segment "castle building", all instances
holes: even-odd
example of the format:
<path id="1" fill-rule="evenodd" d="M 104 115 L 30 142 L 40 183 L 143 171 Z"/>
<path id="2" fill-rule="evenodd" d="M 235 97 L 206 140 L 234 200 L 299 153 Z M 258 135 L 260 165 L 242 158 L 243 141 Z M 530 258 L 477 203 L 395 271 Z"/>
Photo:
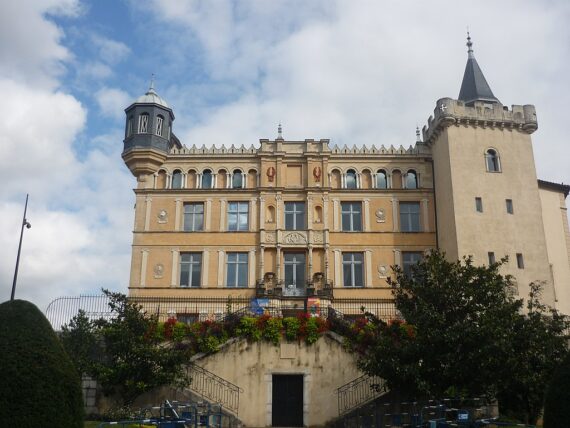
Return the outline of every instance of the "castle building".
<path id="1" fill-rule="evenodd" d="M 542 281 L 544 301 L 570 314 L 570 236 L 565 202 L 570 186 L 537 180 L 530 136 L 538 127 L 534 105 L 505 107 L 493 94 L 475 58 L 468 37 L 468 59 L 458 99 L 444 98 L 437 101 L 433 114 L 411 147 L 338 147 L 325 140 L 286 141 L 280 125 L 275 139 L 260 139 L 258 147 L 197 145 L 186 146 L 172 133 L 173 110 L 152 88 L 127 108 L 123 159 L 137 180 L 133 248 L 129 295 L 140 297 L 221 298 L 243 296 L 293 302 L 313 297 L 332 302 L 339 299 L 391 299 L 388 280 L 392 265 L 400 265 L 406 271 L 429 250 L 440 247 L 451 260 L 472 254 L 476 264 L 489 264 L 507 255 L 510 261 L 501 269 L 515 277 L 519 295 L 526 296 L 531 281 Z"/>

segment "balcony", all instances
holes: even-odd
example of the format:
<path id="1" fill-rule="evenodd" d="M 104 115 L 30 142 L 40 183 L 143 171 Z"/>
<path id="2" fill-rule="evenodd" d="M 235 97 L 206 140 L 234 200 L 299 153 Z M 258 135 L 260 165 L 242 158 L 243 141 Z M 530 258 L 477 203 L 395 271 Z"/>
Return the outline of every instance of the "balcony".
<path id="1" fill-rule="evenodd" d="M 326 279 L 321 272 L 314 274 L 312 280 L 307 281 L 305 285 L 301 287 L 290 284 L 285 284 L 284 280 L 277 280 L 274 273 L 268 271 L 262 279 L 257 281 L 256 288 L 256 297 L 261 298 L 265 297 L 278 298 L 297 298 L 314 297 L 333 298 L 333 284 Z"/>

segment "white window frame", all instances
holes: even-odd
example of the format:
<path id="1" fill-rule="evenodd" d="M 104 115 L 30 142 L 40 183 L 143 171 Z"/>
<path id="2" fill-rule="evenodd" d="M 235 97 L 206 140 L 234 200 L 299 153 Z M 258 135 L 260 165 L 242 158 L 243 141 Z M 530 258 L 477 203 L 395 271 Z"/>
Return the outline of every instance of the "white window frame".
<path id="1" fill-rule="evenodd" d="M 156 135 L 163 137 L 163 126 L 164 118 L 160 115 L 158 115 L 156 119 L 157 119 L 156 128 Z"/>
<path id="2" fill-rule="evenodd" d="M 180 287 L 185 288 L 197 288 L 201 286 L 202 272 L 202 259 L 203 261 L 202 253 L 198 252 L 181 252 L 179 261 L 180 267 Z M 182 285 L 182 278 L 183 272 L 182 265 L 188 264 L 190 268 L 188 274 L 188 285 Z M 198 282 L 200 285 L 192 285 L 193 279 L 195 273 L 196 268 L 197 266 Z M 190 255 L 190 261 L 183 261 L 184 256 Z M 193 260 L 195 256 L 197 256 L 197 260 Z"/>
<path id="3" fill-rule="evenodd" d="M 363 228 L 362 202 L 351 202 L 345 201 L 347 202 L 341 202 L 341 230 L 344 232 L 362 232 Z M 344 227 L 343 216 L 347 213 L 350 217 L 350 225 L 348 230 L 345 230 Z M 354 219 L 357 214 L 360 218 L 360 229 L 355 229 Z M 355 212 L 354 207 L 359 205 L 359 210 Z"/>
<path id="4" fill-rule="evenodd" d="M 248 252 L 227 252 L 226 255 L 226 288 L 247 288 L 249 279 L 249 267 Z M 240 270 L 245 269 L 246 284 L 239 284 Z M 230 277 L 230 265 L 235 265 L 235 273 L 233 278 Z M 235 256 L 235 260 L 230 260 L 234 258 Z M 245 258 L 245 261 L 242 259 Z"/>
<path id="5" fill-rule="evenodd" d="M 364 252 L 342 252 L 342 271 L 343 285 L 344 287 L 359 288 L 364 288 L 366 280 L 364 274 L 365 274 L 364 267 Z M 356 284 L 356 268 L 360 268 L 361 272 L 362 284 Z M 346 284 L 345 279 L 345 269 L 350 268 L 350 284 Z M 361 260 L 356 260 L 354 255 L 360 255 Z M 350 260 L 345 260 L 345 256 L 350 256 Z"/>
<path id="6" fill-rule="evenodd" d="M 249 231 L 249 202 L 245 201 L 232 201 L 228 203 L 228 225 L 227 230 L 236 232 L 239 231 Z M 247 220 L 245 226 L 241 226 L 243 228 L 240 228 L 240 221 L 239 222 L 241 216 L 245 216 Z M 235 229 L 231 227 L 230 217 L 236 216 L 236 225 Z M 235 210 L 232 209 L 232 204 L 238 204 Z"/>
<path id="7" fill-rule="evenodd" d="M 204 222 L 205 218 L 204 203 L 202 202 L 188 202 L 184 203 L 183 222 L 183 230 L 188 232 L 204 231 Z M 201 216 L 201 227 L 196 227 L 197 223 L 197 219 Z M 187 207 L 191 207 L 193 208 L 191 212 L 187 212 Z M 195 209 L 201 207 L 201 212 Z M 186 227 L 190 225 L 192 227 Z"/>
<path id="8" fill-rule="evenodd" d="M 149 115 L 148 113 L 143 113 L 139 115 L 138 132 L 140 134 L 148 133 Z"/>

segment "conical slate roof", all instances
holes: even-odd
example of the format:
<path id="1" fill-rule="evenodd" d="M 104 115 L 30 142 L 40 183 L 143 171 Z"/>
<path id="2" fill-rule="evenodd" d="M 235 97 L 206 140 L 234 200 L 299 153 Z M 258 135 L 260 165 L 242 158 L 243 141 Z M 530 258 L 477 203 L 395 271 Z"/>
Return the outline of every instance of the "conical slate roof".
<path id="1" fill-rule="evenodd" d="M 458 99 L 465 102 L 465 104 L 471 104 L 475 101 L 482 101 L 494 103 L 500 103 L 500 101 L 495 97 L 480 68 L 473 54 L 471 38 L 468 33 L 467 41 L 468 51 L 468 58 Z"/>

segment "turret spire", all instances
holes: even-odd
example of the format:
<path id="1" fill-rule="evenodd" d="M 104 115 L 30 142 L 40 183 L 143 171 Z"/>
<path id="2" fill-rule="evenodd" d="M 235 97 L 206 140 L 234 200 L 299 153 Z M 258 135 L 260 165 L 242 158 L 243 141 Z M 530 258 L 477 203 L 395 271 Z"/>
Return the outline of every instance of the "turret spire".
<path id="1" fill-rule="evenodd" d="M 466 44 L 468 48 L 468 58 L 474 58 L 473 50 L 472 48 L 473 44 L 471 41 L 471 39 L 469 31 L 467 31 L 467 42 Z"/>
<path id="2" fill-rule="evenodd" d="M 283 140 L 282 131 L 282 126 L 280 122 L 278 125 L 278 134 L 277 139 Z"/>
<path id="3" fill-rule="evenodd" d="M 458 99 L 462 101 L 467 105 L 471 105 L 476 101 L 483 101 L 489 103 L 500 103 L 500 101 L 495 97 L 480 68 L 475 58 L 472 47 L 473 45 L 469 31 L 467 31 L 467 36 L 468 58 Z"/>

